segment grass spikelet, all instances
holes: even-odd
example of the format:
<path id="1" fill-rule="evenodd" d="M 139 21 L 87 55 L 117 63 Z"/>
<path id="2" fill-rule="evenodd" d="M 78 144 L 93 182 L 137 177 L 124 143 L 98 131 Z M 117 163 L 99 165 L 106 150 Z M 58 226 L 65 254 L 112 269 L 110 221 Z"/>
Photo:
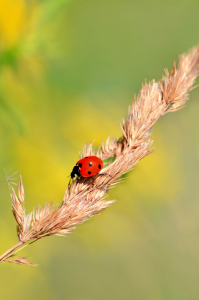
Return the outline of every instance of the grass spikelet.
<path id="1" fill-rule="evenodd" d="M 140 160 L 148 155 L 153 151 L 150 148 L 152 143 L 151 136 L 151 130 L 156 121 L 162 116 L 169 112 L 173 112 L 183 107 L 188 98 L 188 93 L 193 87 L 195 80 L 199 73 L 199 47 L 195 47 L 190 53 L 179 56 L 179 62 L 177 68 L 175 62 L 170 74 L 167 69 L 162 79 L 158 82 L 152 81 L 143 85 L 139 93 L 129 108 L 127 118 L 120 124 L 122 133 L 122 137 L 114 139 L 109 137 L 96 152 L 93 148 L 93 144 L 86 144 L 80 157 L 96 155 L 103 160 L 114 157 L 114 160 L 109 162 L 108 166 L 102 171 L 103 176 L 96 175 L 91 178 L 81 178 L 71 182 L 66 189 L 62 203 L 58 206 L 54 207 L 52 202 L 41 207 L 39 206 L 28 215 L 25 214 L 24 200 L 25 194 L 21 176 L 18 186 L 18 197 L 13 188 L 11 193 L 12 205 L 12 210 L 18 225 L 17 230 L 19 242 L 3 254 L 0 258 L 0 262 L 6 262 L 27 265 L 35 265 L 28 262 L 25 257 L 20 257 L 12 259 L 17 249 L 23 245 L 28 245 L 44 237 L 52 235 L 64 235 L 74 230 L 76 226 L 84 222 L 88 219 L 99 213 L 114 203 L 114 201 L 106 201 L 104 200 L 109 190 L 121 181 L 120 177 L 131 170 Z"/>

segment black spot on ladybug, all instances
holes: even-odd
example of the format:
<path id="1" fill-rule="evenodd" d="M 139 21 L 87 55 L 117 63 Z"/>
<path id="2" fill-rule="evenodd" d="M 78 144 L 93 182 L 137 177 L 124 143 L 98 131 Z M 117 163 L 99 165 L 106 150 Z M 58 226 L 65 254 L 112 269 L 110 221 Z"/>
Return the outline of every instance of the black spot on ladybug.
<path id="1" fill-rule="evenodd" d="M 89 170 L 88 172 L 89 176 L 91 173 Z"/>
<path id="2" fill-rule="evenodd" d="M 89 156 L 85 157 L 85 158 L 89 158 L 87 157 Z"/>
<path id="3" fill-rule="evenodd" d="M 92 162 L 89 162 L 89 166 L 92 167 Z"/>
<path id="4" fill-rule="evenodd" d="M 78 164 L 80 168 L 82 167 L 82 163 L 80 163 Z"/>
<path id="5" fill-rule="evenodd" d="M 99 163 L 98 168 L 101 169 L 101 165 Z"/>

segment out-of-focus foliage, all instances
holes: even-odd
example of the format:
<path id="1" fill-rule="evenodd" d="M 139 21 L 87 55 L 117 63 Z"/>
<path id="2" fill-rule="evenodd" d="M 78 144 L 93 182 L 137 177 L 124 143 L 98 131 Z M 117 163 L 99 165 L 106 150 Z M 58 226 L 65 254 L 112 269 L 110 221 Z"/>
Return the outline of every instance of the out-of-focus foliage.
<path id="1" fill-rule="evenodd" d="M 109 135 L 120 136 L 119 122 L 127 115 L 127 108 L 144 80 L 159 79 L 166 67 L 170 68 L 179 55 L 199 43 L 199 2 L 194 0 L 184 1 L 175 0 L 171 1 L 92 0 L 0 0 L 0 175 L 0 207 L 1 245 L 0 249 L 2 253 L 17 242 L 14 219 L 11 213 L 9 193 L 4 168 L 7 175 L 19 179 L 19 173 L 23 175 L 26 197 L 26 210 L 31 210 L 33 206 L 53 200 L 60 204 L 68 182 L 67 177 L 78 158 L 82 146 L 88 141 L 94 141 L 96 147 Z M 39 299 L 96 300 L 101 299 L 186 300 L 198 299 L 199 261 L 199 225 L 198 182 L 199 144 L 198 131 L 199 89 L 191 92 L 191 100 L 183 110 L 163 118 L 153 129 L 155 152 L 140 162 L 121 184 L 111 191 L 109 198 L 119 200 L 115 205 L 81 226 L 67 238 L 47 238 L 23 250 L 23 254 L 33 257 L 33 261 L 41 265 L 35 268 L 1 264 L 1 299 Z"/>

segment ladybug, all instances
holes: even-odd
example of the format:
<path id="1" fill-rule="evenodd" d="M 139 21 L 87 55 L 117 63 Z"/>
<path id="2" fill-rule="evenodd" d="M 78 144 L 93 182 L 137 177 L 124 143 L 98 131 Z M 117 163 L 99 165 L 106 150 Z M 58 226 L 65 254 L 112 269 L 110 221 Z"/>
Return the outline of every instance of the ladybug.
<path id="1" fill-rule="evenodd" d="M 94 175 L 98 174 L 103 167 L 103 161 L 99 158 L 95 156 L 87 156 L 78 161 L 74 167 L 70 175 L 72 179 L 76 176 L 79 180 L 81 176 L 84 177 L 90 177 Z"/>

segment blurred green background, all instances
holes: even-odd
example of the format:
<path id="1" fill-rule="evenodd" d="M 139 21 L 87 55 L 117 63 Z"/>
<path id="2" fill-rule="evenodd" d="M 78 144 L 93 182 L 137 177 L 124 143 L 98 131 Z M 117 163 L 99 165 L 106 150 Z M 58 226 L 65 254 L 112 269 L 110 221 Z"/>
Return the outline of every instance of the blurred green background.
<path id="1" fill-rule="evenodd" d="M 178 55 L 199 44 L 199 0 L 178 1 L 84 0 L 33 0 L 0 0 L 0 196 L 1 254 L 17 242 L 16 224 L 12 214 L 8 186 L 5 178 L 18 171 L 13 177 L 19 179 L 19 174 L 23 175 L 26 197 L 26 211 L 28 212 L 39 203 L 43 204 L 52 200 L 57 204 L 61 202 L 68 182 L 68 176 L 84 144 L 93 140 L 96 147 L 108 136 L 121 136 L 119 123 L 127 114 L 127 108 L 145 80 L 160 79 L 165 68 L 171 68 Z M 198 122 L 199 104 L 199 88 L 191 92 L 191 100 L 184 109 L 172 114 L 168 114 L 158 121 L 153 130 L 155 152 L 141 161 L 127 177 L 125 181 L 111 191 L 108 198 L 118 200 L 113 206 L 80 226 L 66 238 L 56 237 L 46 238 L 23 250 L 19 254 L 29 256 L 31 261 L 40 264 L 36 268 L 9 264 L 0 264 L 1 299 L 30 300 L 34 299 L 51 300 L 57 299 L 78 300 L 124 299 L 153 300 L 199 300 L 199 187 L 198 183 L 199 163 L 199 126 Z"/>

